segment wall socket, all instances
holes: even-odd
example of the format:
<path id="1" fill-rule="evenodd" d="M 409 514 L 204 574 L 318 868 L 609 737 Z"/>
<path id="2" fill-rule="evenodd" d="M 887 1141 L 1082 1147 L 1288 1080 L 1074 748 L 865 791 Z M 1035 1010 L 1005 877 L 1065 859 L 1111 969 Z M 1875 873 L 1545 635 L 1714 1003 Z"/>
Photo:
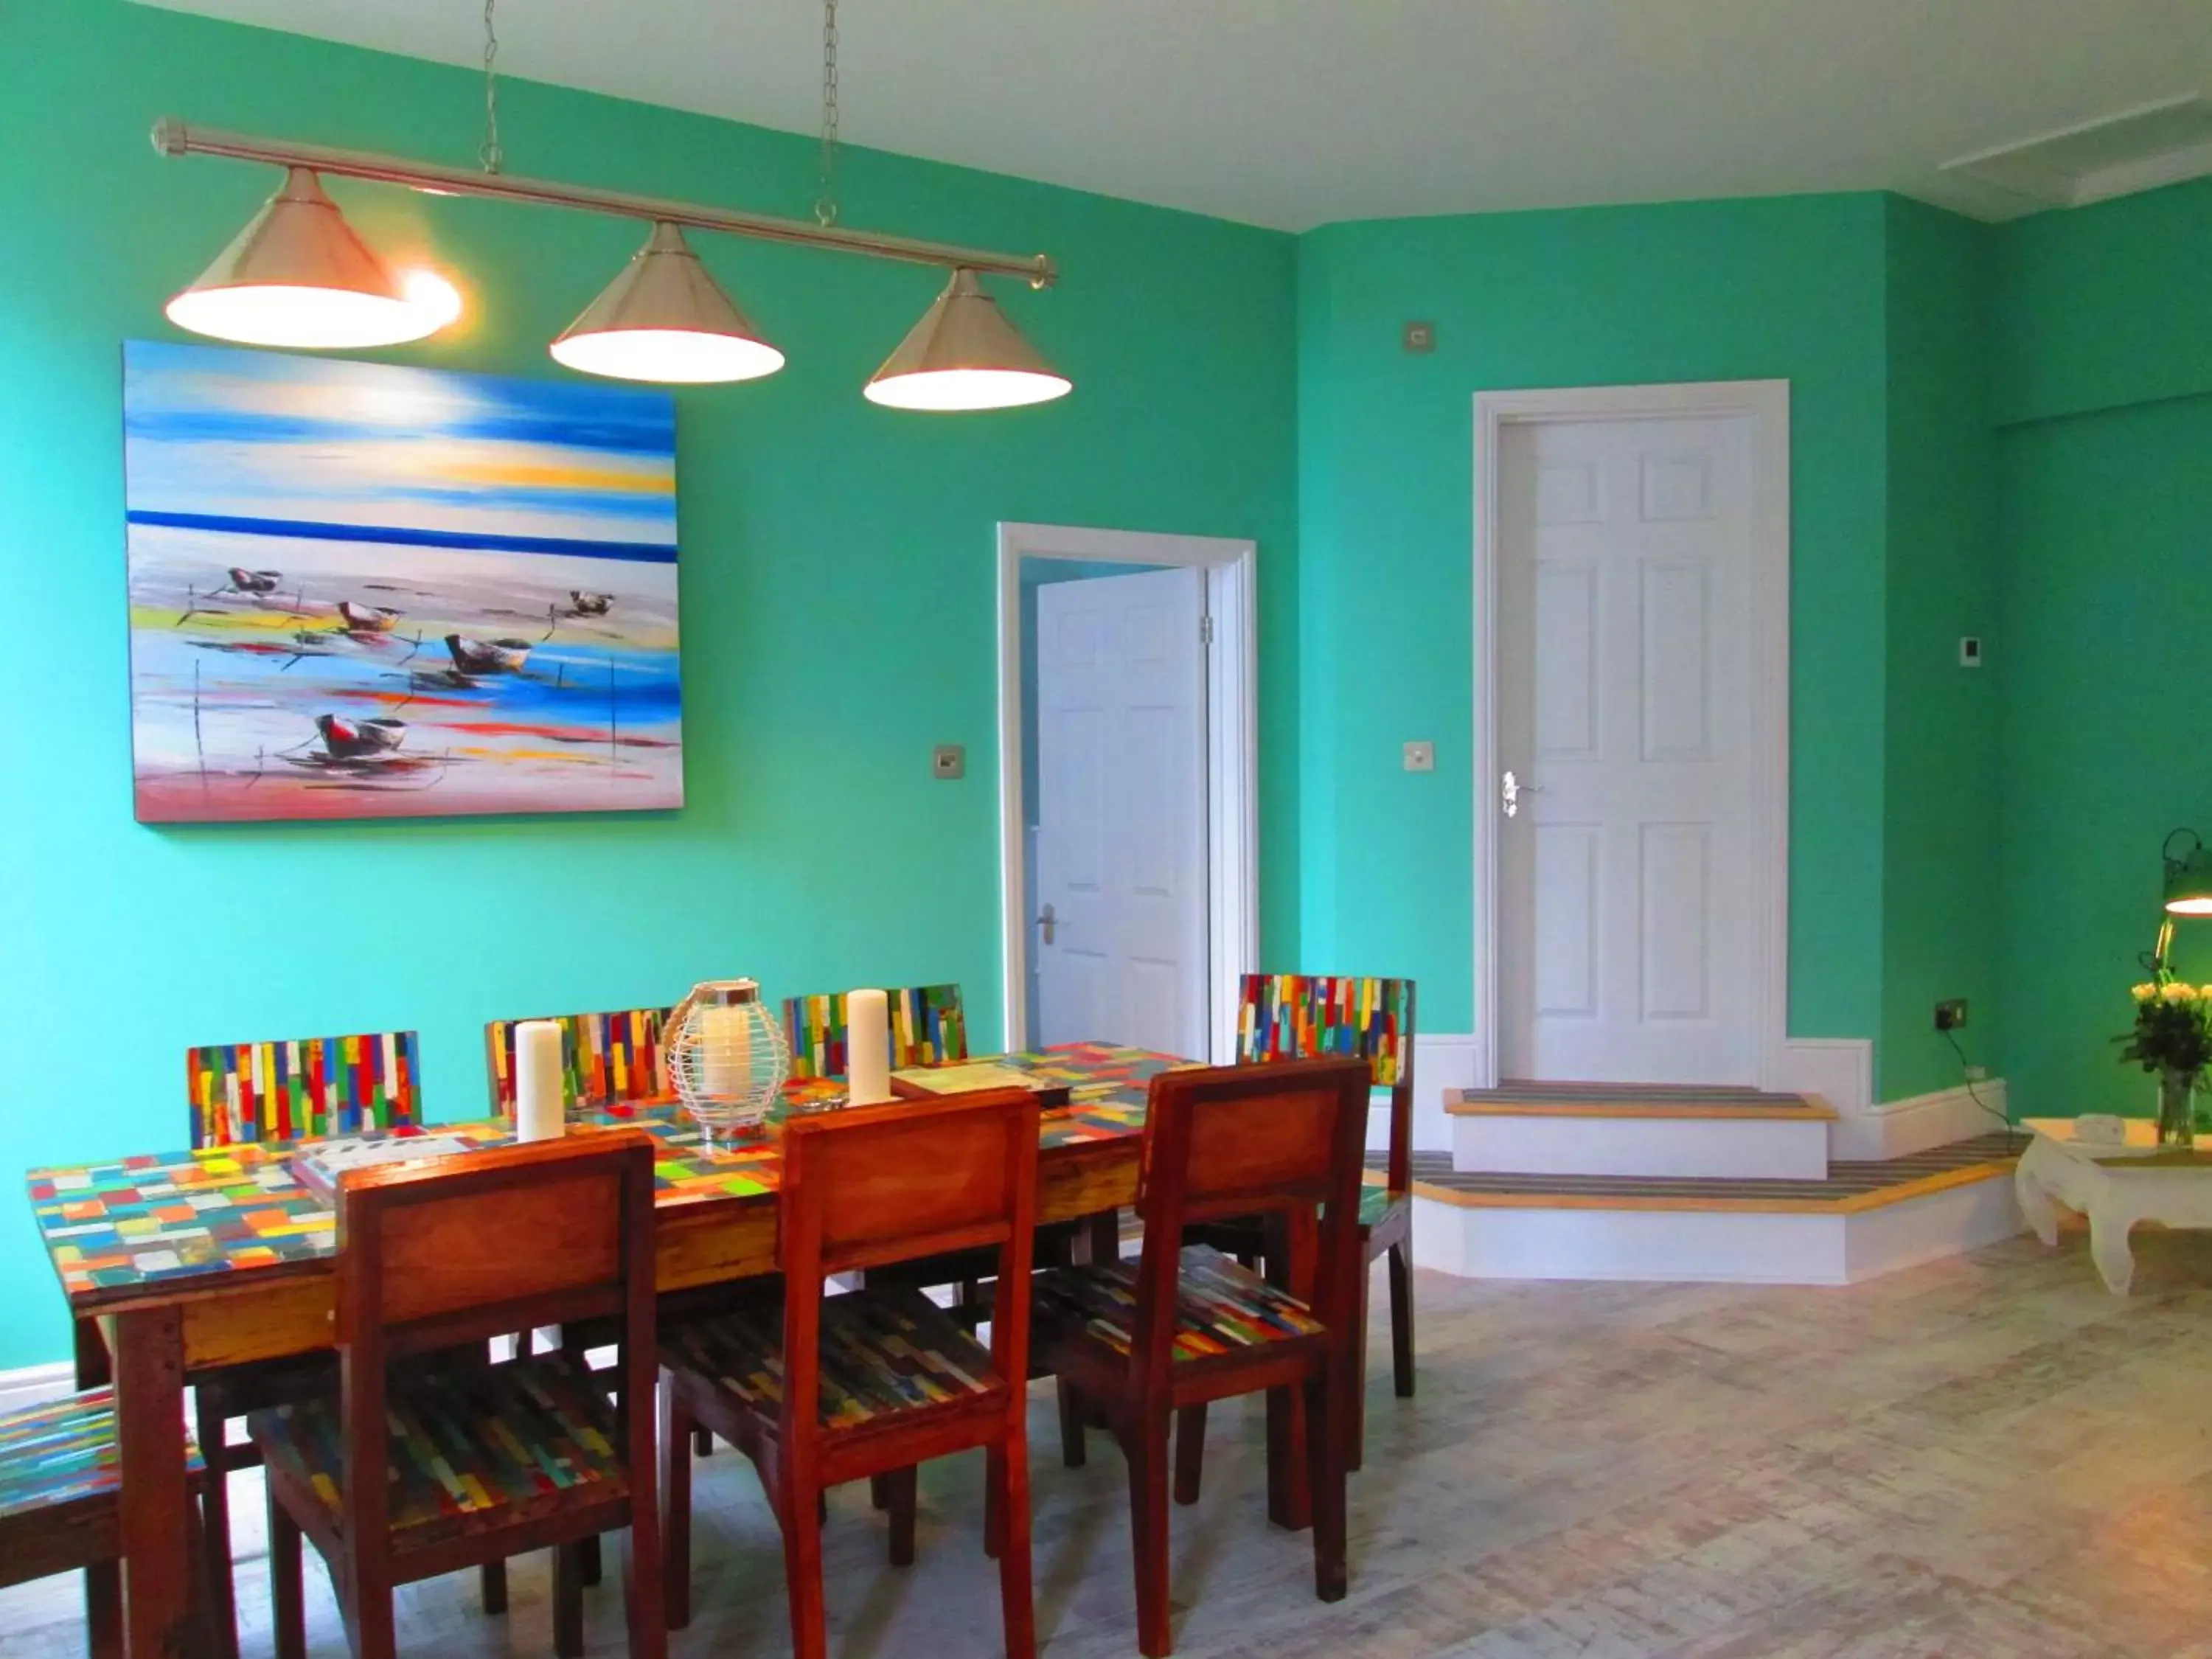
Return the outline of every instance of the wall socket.
<path id="1" fill-rule="evenodd" d="M 1953 1031 L 1966 1027 L 1968 1023 L 1968 1003 L 1965 998 L 1941 1000 L 1934 1006 L 1934 1027 L 1939 1032 Z"/>
<path id="2" fill-rule="evenodd" d="M 957 744 L 939 744 L 933 748 L 932 759 L 933 776 L 941 780 L 957 780 L 964 778 L 964 746 Z"/>
<path id="3" fill-rule="evenodd" d="M 1423 740 L 1406 742 L 1403 746 L 1403 769 L 1408 772 L 1433 772 L 1435 764 L 1433 742 Z"/>

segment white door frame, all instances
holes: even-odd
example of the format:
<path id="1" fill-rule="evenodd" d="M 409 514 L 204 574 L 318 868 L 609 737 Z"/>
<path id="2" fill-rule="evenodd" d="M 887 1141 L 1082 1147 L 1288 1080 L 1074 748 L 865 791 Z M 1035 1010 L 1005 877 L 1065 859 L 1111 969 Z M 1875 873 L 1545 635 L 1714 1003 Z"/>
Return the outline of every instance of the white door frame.
<path id="1" fill-rule="evenodd" d="M 1233 1054 L 1240 975 L 1256 969 L 1258 951 L 1257 848 L 1256 546 L 1249 540 L 1009 522 L 998 526 L 1000 844 L 1004 1030 L 1010 1046 L 1024 1042 L 1030 1028 L 1025 962 L 1028 925 L 1023 810 L 1020 565 L 1024 557 L 1203 568 L 1212 630 L 1206 661 L 1208 921 L 1208 1024 L 1215 1062 L 1225 1063 Z"/>
<path id="2" fill-rule="evenodd" d="M 1497 683 L 1499 519 L 1496 489 L 1504 428 L 1515 423 L 1662 418 L 1750 417 L 1756 497 L 1753 508 L 1752 669 L 1753 678 L 1751 847 L 1753 864 L 1754 1054 L 1759 1087 L 1779 1088 L 1785 1062 L 1789 983 L 1790 382 L 1779 380 L 1481 392 L 1475 394 L 1474 599 L 1474 668 L 1475 1087 L 1496 1087 L 1498 1081 L 1498 884 Z"/>

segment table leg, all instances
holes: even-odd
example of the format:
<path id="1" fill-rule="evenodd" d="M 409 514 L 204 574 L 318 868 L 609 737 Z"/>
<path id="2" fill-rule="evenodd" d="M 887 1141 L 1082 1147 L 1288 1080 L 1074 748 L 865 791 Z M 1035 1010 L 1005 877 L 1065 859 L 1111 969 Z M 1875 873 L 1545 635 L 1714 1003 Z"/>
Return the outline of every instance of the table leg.
<path id="1" fill-rule="evenodd" d="M 2094 1206 L 2090 1211 L 2090 1249 L 2092 1259 L 2108 1290 L 2116 1296 L 2129 1295 L 2135 1266 L 2129 1238 L 2134 1217 L 2123 1213 L 2112 1213 Z"/>
<path id="2" fill-rule="evenodd" d="M 108 1332 L 114 1369 L 121 1493 L 120 1534 L 124 1561 L 125 1630 L 129 1659 L 186 1659 L 192 1650 L 191 1563 L 182 1395 L 183 1371 L 180 1315 L 172 1305 L 114 1315 Z"/>
<path id="3" fill-rule="evenodd" d="M 2040 1181 L 2030 1154 L 2017 1164 L 2014 1175 L 2015 1196 L 2024 1217 L 2039 1240 L 2046 1246 L 2056 1246 L 2058 1242 L 2058 1209 Z"/>
<path id="4" fill-rule="evenodd" d="M 1309 1476 L 1308 1436 L 1311 1429 L 1306 1408 L 1306 1390 L 1300 1387 L 1269 1390 L 1267 1401 L 1267 1506 L 1270 1522 L 1290 1530 L 1301 1531 L 1311 1525 L 1311 1493 Z M 1269 1281 L 1305 1299 L 1311 1299 L 1317 1267 L 1316 1228 L 1310 1214 L 1292 1218 L 1278 1213 L 1268 1218 L 1266 1265 Z"/>

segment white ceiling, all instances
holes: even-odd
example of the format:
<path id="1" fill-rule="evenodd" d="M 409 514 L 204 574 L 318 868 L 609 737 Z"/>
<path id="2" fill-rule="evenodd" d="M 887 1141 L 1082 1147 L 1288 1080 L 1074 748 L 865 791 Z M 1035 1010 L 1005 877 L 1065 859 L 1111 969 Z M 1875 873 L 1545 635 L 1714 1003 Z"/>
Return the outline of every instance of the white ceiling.
<path id="1" fill-rule="evenodd" d="M 1356 218 L 1725 196 L 1887 188 L 1993 218 L 2036 205 L 1937 168 L 1943 161 L 2204 88 L 2212 78 L 2212 0 L 847 0 L 840 13 L 842 131 L 854 143 L 1290 229 Z M 508 0 L 499 9 L 502 71 L 800 132 L 818 125 L 820 10 L 809 0 Z M 461 65 L 481 60 L 477 0 L 155 0 L 156 3 Z"/>

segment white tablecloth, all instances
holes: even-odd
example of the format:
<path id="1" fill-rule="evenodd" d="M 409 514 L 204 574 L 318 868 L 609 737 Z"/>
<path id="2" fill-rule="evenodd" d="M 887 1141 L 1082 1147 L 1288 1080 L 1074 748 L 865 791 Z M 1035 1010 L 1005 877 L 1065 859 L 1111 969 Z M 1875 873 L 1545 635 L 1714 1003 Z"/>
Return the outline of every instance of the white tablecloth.
<path id="1" fill-rule="evenodd" d="M 2128 1232 L 2139 1221 L 2154 1220 L 2173 1228 L 2212 1229 L 2212 1148 L 2183 1163 L 2155 1146 L 2155 1126 L 2148 1120 L 2127 1120 L 2128 1139 L 2120 1145 L 2087 1143 L 2075 1138 L 2073 1120 L 2028 1120 L 2024 1125 L 2035 1137 L 2016 1166 L 2015 1188 L 2021 1210 L 2039 1238 L 2048 1246 L 2057 1243 L 2059 1206 L 2084 1214 L 2089 1221 L 2092 1259 L 2108 1289 L 2117 1295 L 2128 1294 L 2135 1267 Z"/>

